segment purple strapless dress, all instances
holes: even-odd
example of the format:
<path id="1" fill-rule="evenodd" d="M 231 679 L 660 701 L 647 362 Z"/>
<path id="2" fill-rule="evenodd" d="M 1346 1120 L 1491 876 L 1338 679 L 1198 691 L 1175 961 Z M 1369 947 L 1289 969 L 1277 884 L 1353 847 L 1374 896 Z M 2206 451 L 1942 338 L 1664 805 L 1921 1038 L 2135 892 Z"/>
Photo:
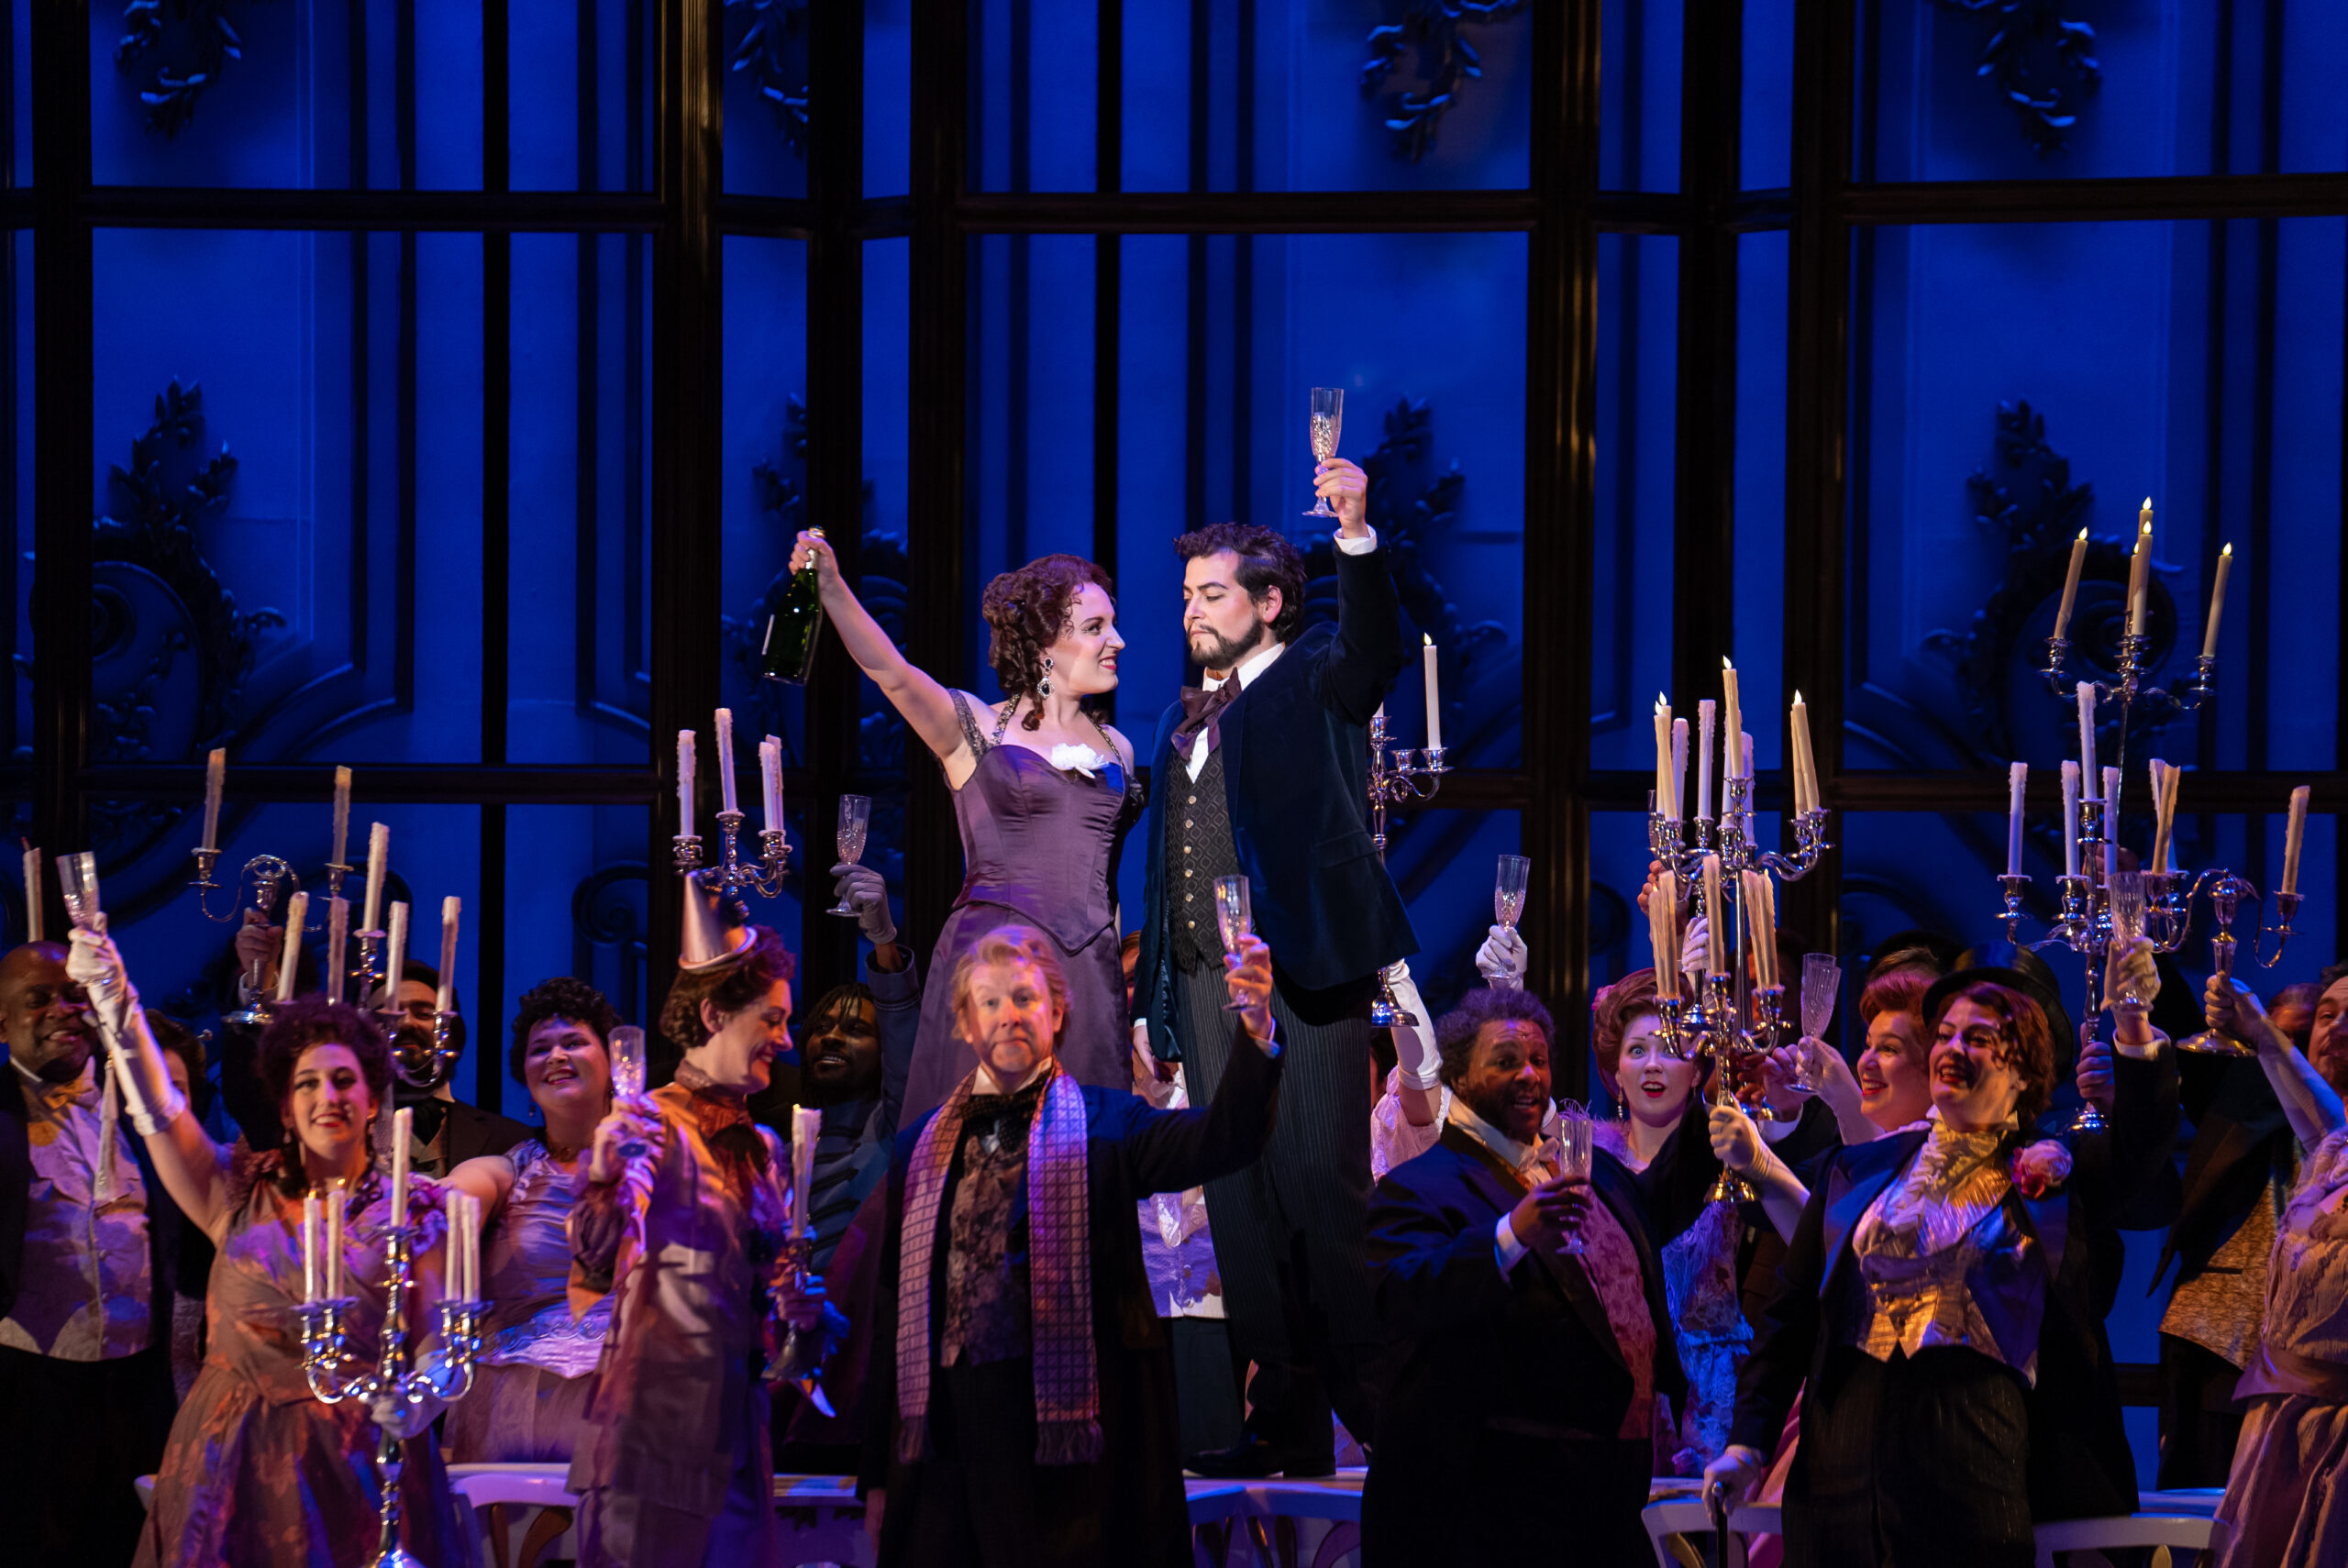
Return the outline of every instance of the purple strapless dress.
<path id="1" fill-rule="evenodd" d="M 1080 1083 L 1124 1090 L 1131 1088 L 1130 1040 L 1112 889 L 1120 843 L 1141 809 L 1140 790 L 1121 767 L 1091 778 L 1054 768 L 1044 756 L 1016 744 L 988 745 L 972 734 L 977 767 L 953 798 L 966 860 L 966 878 L 935 948 L 925 981 L 923 1010 L 901 1124 L 909 1127 L 940 1103 L 976 1065 L 975 1054 L 958 1035 L 949 1007 L 953 970 L 965 951 L 988 930 L 1011 922 L 1036 926 L 1055 942 L 1069 986 L 1069 1011 L 1058 1055 Z"/>

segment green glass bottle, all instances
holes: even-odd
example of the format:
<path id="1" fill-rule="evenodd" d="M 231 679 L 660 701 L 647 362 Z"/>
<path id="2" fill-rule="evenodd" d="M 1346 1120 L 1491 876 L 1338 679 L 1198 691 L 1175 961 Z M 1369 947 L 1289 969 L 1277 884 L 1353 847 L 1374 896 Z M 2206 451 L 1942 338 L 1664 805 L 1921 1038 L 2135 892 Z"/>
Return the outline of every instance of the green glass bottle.
<path id="1" fill-rule="evenodd" d="M 811 558 L 809 564 L 792 576 L 767 625 L 760 653 L 760 677 L 799 686 L 806 685 L 825 619 L 821 602 L 816 567 Z M 820 528 L 810 531 L 819 539 L 824 536 Z"/>

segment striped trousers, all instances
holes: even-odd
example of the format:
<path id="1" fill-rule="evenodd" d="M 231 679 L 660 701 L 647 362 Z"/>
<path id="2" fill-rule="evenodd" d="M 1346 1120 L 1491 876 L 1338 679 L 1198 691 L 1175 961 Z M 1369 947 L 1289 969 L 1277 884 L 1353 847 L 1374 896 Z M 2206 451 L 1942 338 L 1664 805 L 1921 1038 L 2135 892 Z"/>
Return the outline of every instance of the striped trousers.
<path id="1" fill-rule="evenodd" d="M 1328 1441 L 1326 1416 L 1331 1407 L 1359 1441 L 1374 1434 L 1375 1399 L 1367 1371 L 1383 1342 L 1364 1261 L 1373 1069 L 1368 1016 L 1375 977 L 1334 990 L 1308 991 L 1277 972 L 1273 1009 L 1283 1054 L 1278 1119 L 1268 1149 L 1255 1165 L 1204 1187 L 1234 1346 L 1259 1366 L 1252 1391 L 1257 1435 L 1313 1452 Z M 1237 1014 L 1227 1011 L 1224 965 L 1212 961 L 1177 976 L 1174 1027 L 1182 1047 L 1191 1104 L 1210 1103 L 1233 1048 L 1257 1048 L 1240 1039 Z"/>

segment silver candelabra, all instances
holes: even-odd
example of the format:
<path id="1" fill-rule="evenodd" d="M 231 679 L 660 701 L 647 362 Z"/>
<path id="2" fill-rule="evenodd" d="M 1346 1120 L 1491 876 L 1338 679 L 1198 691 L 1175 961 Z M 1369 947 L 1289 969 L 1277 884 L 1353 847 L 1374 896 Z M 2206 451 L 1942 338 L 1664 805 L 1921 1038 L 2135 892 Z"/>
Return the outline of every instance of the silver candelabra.
<path id="1" fill-rule="evenodd" d="M 1369 767 L 1368 796 L 1371 812 L 1373 842 L 1382 865 L 1388 846 L 1387 816 L 1390 806 L 1431 800 L 1440 789 L 1442 776 L 1450 770 L 1445 759 L 1446 747 L 1393 748 L 1389 760 L 1387 720 L 1382 706 L 1372 717 L 1369 732 Z M 1400 1022 L 1418 1026 L 1425 1021 L 1406 1015 L 1393 991 L 1395 965 L 1379 972 L 1379 994 L 1372 1005 L 1371 1021 L 1374 1027 L 1390 1028 Z"/>
<path id="2" fill-rule="evenodd" d="M 445 1299 L 438 1304 L 439 1355 L 430 1366 L 418 1364 L 408 1342 L 407 1296 L 413 1283 L 411 1244 L 407 1225 L 395 1220 L 386 1238 L 386 1299 L 378 1359 L 372 1368 L 364 1368 L 348 1343 L 346 1321 L 358 1298 L 346 1295 L 305 1302 L 298 1309 L 305 1377 L 314 1395 L 328 1406 L 354 1398 L 371 1404 L 385 1397 L 414 1406 L 429 1397 L 450 1403 L 464 1397 L 471 1386 L 481 1346 L 484 1301 Z M 374 1461 L 381 1494 L 379 1549 L 371 1568 L 426 1568 L 401 1545 L 403 1463 L 399 1441 L 390 1430 L 379 1428 Z"/>
<path id="3" fill-rule="evenodd" d="M 716 865 L 703 867 L 703 842 L 699 834 L 679 834 L 672 839 L 675 870 L 716 892 L 721 899 L 749 891 L 770 900 L 780 896 L 790 856 L 787 835 L 781 827 L 769 827 L 759 832 L 759 854 L 755 862 L 742 859 L 739 845 L 746 818 L 740 811 L 719 812 L 720 852 Z"/>

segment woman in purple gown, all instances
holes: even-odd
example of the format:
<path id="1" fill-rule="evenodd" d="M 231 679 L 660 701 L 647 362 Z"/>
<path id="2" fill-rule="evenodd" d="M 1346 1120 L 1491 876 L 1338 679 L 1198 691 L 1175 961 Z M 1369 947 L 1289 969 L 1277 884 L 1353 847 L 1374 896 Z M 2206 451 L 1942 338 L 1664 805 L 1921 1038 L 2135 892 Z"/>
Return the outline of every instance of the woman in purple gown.
<path id="1" fill-rule="evenodd" d="M 1115 689 L 1121 648 L 1107 575 L 1078 557 L 1052 554 L 992 580 L 981 605 L 992 635 L 991 663 L 1008 698 L 1000 705 L 945 686 L 908 662 L 841 579 L 829 547 L 814 533 L 802 533 L 792 558 L 793 570 L 815 565 L 824 610 L 850 654 L 939 760 L 954 795 L 966 860 L 966 879 L 932 955 L 931 974 L 948 976 L 964 951 L 987 930 L 1015 922 L 1041 929 L 1052 937 L 1070 990 L 1062 1066 L 1084 1085 L 1123 1089 L 1131 1083 L 1113 889 L 1118 845 L 1143 804 L 1129 743 L 1086 710 L 1084 701 Z M 944 986 L 932 986 L 926 998 L 902 1118 L 910 1126 L 941 1101 L 968 1070 L 968 1048 L 958 1040 Z"/>

